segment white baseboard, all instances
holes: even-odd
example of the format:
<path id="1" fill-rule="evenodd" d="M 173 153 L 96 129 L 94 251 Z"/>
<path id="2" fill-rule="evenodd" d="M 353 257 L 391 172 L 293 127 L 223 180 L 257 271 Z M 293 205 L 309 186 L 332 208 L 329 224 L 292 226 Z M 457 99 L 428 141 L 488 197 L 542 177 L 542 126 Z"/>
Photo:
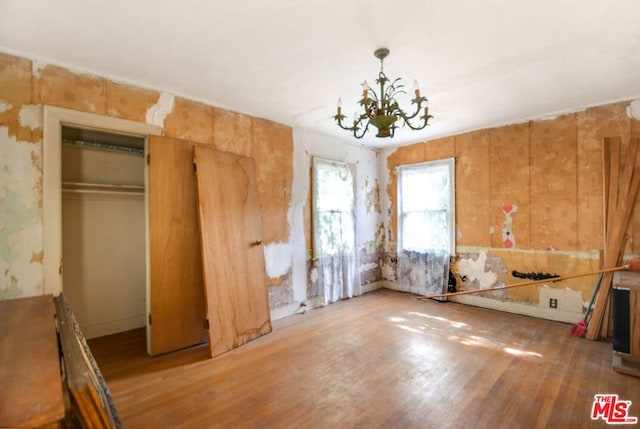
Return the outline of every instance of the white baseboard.
<path id="1" fill-rule="evenodd" d="M 383 280 L 375 283 L 382 285 L 380 287 L 391 290 L 400 291 L 397 282 L 387 280 Z"/>
<path id="2" fill-rule="evenodd" d="M 584 318 L 584 314 L 543 307 L 537 305 L 510 301 L 505 301 L 468 294 L 469 295 L 460 295 L 448 298 L 452 302 L 475 306 L 479 307 L 544 319 L 573 324 L 577 323 Z M 388 281 L 384 287 L 393 290 L 398 290 L 397 283 Z"/>
<path id="3" fill-rule="evenodd" d="M 271 321 L 273 321 L 287 317 L 296 314 L 302 313 L 303 310 L 307 311 L 311 309 L 321 307 L 322 305 L 322 301 L 320 297 L 317 297 L 304 301 L 305 306 L 303 308 L 302 303 L 297 302 L 273 309 L 271 309 L 270 313 L 271 317 Z"/>
<path id="4" fill-rule="evenodd" d="M 383 280 L 384 281 L 379 281 L 371 283 L 368 284 L 361 287 L 361 290 L 362 294 L 363 294 L 376 290 L 384 288 L 387 288 L 387 283 L 391 283 L 390 282 Z"/>
<path id="5" fill-rule="evenodd" d="M 539 318 L 573 324 L 577 323 L 584 318 L 584 314 L 543 307 L 533 304 L 522 303 L 507 301 L 503 301 L 484 297 L 468 295 L 460 295 L 448 298 L 450 301 L 485 308 Z"/>
<path id="6" fill-rule="evenodd" d="M 141 328 L 146 326 L 146 319 L 144 314 L 124 319 L 116 320 L 84 326 L 80 327 L 82 333 L 86 339 L 90 339 L 113 334 L 130 330 Z"/>
<path id="7" fill-rule="evenodd" d="M 303 308 L 306 311 L 323 306 L 322 299 L 318 297 L 303 301 L 306 307 L 302 307 L 299 302 L 289 304 L 270 310 L 271 320 L 273 321 L 287 317 L 292 315 L 301 313 Z M 391 284 L 391 282 L 385 281 L 378 281 L 362 286 L 361 293 L 364 294 L 376 290 L 389 287 L 386 287 Z"/>

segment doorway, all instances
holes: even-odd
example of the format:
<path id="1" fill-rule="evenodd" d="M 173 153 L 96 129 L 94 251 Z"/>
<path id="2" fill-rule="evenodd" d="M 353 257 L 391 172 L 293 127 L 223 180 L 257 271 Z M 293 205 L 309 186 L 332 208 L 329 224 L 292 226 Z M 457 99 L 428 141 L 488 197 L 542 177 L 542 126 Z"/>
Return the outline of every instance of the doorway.
<path id="1" fill-rule="evenodd" d="M 144 138 L 62 125 L 61 134 L 62 214 L 62 231 L 64 274 L 64 291 L 84 335 L 88 339 L 145 327 L 146 299 L 146 264 Z"/>
<path id="2" fill-rule="evenodd" d="M 62 180 L 62 126 L 81 129 L 100 130 L 109 133 L 140 137 L 145 140 L 148 136 L 161 134 L 161 127 L 154 125 L 51 106 L 44 106 L 43 119 L 43 237 L 44 255 L 43 259 L 44 277 L 44 293 L 56 296 L 63 291 L 63 275 Z M 145 302 L 149 303 L 149 270 L 148 217 L 145 212 L 145 258 L 146 262 L 145 273 Z M 148 321 L 146 321 L 147 351 L 148 353 L 151 339 L 149 334 Z M 144 191 L 145 207 L 149 206 L 147 201 L 147 192 Z M 148 314 L 148 304 L 144 314 Z M 145 184 L 147 172 L 145 171 Z"/>

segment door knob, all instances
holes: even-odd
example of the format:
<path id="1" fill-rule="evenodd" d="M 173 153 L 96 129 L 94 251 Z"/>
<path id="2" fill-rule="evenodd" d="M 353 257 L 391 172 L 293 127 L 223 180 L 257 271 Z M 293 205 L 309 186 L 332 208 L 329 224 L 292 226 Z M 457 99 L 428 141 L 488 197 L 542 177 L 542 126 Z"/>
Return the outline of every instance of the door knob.
<path id="1" fill-rule="evenodd" d="M 259 239 L 254 242 L 254 245 L 259 246 L 263 246 L 264 244 L 263 240 Z"/>

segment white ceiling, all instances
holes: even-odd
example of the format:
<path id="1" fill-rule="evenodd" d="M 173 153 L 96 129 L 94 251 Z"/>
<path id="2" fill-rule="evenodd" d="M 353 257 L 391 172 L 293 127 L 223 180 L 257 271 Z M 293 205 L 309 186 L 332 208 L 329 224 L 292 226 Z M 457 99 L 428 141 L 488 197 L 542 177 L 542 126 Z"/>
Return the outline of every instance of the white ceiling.
<path id="1" fill-rule="evenodd" d="M 180 0 L 0 0 L 0 50 L 156 89 L 296 127 L 304 127 L 370 146 L 398 145 L 575 110 L 589 106 L 640 97 L 640 2 L 636 0 L 401 0 Z M 355 113 L 363 79 L 374 83 L 380 65 L 372 51 L 383 46 L 392 50 L 384 65 L 389 78 L 401 77 L 409 90 L 416 78 L 435 118 L 426 129 L 415 133 L 402 128 L 393 139 L 376 139 L 371 130 L 365 139 L 355 140 L 333 123 L 338 96 L 343 99 L 343 112 L 349 116 Z"/>

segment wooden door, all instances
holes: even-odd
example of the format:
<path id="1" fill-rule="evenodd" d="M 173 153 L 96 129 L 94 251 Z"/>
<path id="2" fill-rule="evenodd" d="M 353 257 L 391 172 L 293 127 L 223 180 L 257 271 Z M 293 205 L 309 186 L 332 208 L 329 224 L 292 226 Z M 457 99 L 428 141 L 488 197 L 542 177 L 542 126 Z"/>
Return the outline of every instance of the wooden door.
<path id="1" fill-rule="evenodd" d="M 150 354 L 155 355 L 176 350 L 207 341 L 208 337 L 204 324 L 206 315 L 199 233 L 197 222 L 197 204 L 193 171 L 193 142 L 151 136 L 149 143 L 149 170 L 150 294 L 151 323 L 150 328 Z"/>
<path id="2" fill-rule="evenodd" d="M 198 205 L 207 310 L 209 322 L 209 342 L 212 356 L 218 355 L 241 345 L 255 338 L 271 332 L 271 325 L 266 284 L 264 280 L 265 265 L 261 237 L 261 223 L 256 183 L 254 159 L 197 145 L 194 149 L 194 162 L 196 169 Z"/>

